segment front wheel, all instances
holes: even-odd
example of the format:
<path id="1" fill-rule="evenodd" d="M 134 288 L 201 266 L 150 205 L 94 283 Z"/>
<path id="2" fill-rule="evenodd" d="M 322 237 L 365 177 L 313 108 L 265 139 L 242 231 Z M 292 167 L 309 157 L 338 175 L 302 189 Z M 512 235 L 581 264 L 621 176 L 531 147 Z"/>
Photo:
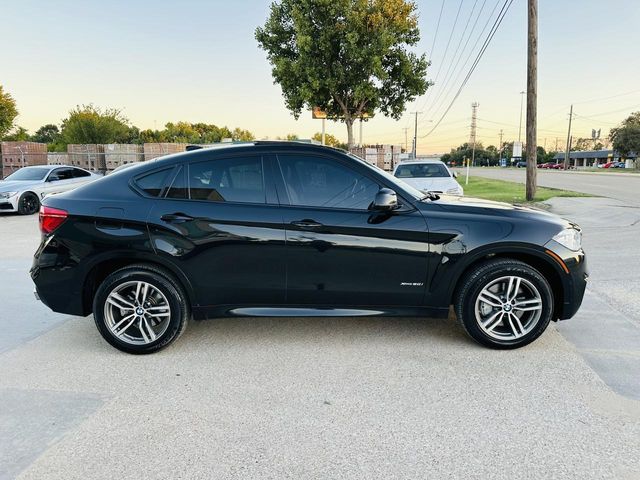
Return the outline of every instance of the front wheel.
<path id="1" fill-rule="evenodd" d="M 95 323 L 103 338 L 114 347 L 127 353 L 140 354 L 152 353 L 166 347 L 180 336 L 186 327 L 189 315 L 188 301 L 181 288 L 173 278 L 161 270 L 149 265 L 135 265 L 118 270 L 107 277 L 98 288 L 94 298 L 93 309 Z"/>
<path id="2" fill-rule="evenodd" d="M 553 294 L 548 282 L 540 272 L 523 262 L 507 259 L 496 259 L 482 264 L 467 274 L 463 279 L 456 295 L 455 304 L 456 315 L 468 334 L 480 344 L 497 349 L 508 349 L 519 348 L 532 342 L 542 334 L 548 325 L 553 315 Z"/>
<path id="3" fill-rule="evenodd" d="M 18 213 L 22 215 L 31 215 L 39 211 L 40 206 L 40 202 L 38 198 L 34 193 L 30 192 L 25 192 L 19 197 L 18 204 Z"/>

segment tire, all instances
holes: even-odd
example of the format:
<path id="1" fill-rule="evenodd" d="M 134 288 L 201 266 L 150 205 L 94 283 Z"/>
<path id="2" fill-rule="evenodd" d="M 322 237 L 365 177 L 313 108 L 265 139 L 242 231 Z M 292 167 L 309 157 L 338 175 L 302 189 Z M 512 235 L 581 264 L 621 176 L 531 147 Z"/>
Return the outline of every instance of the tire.
<path id="1" fill-rule="evenodd" d="M 161 269 L 150 265 L 141 264 L 126 267 L 111 273 L 98 287 L 93 300 L 93 312 L 96 325 L 101 335 L 109 344 L 122 351 L 133 354 L 149 354 L 165 348 L 179 337 L 186 328 L 190 314 L 187 298 L 179 283 L 169 274 Z"/>
<path id="2" fill-rule="evenodd" d="M 465 275 L 462 279 L 454 299 L 454 306 L 457 318 L 469 336 L 482 345 L 496 349 L 515 349 L 531 343 L 544 332 L 553 316 L 554 298 L 550 285 L 542 274 L 524 262 L 508 259 L 494 259 L 479 265 Z"/>
<path id="3" fill-rule="evenodd" d="M 40 202 L 38 198 L 34 193 L 30 192 L 25 192 L 19 197 L 18 204 L 18 213 L 22 215 L 31 215 L 38 212 L 40 207 Z"/>

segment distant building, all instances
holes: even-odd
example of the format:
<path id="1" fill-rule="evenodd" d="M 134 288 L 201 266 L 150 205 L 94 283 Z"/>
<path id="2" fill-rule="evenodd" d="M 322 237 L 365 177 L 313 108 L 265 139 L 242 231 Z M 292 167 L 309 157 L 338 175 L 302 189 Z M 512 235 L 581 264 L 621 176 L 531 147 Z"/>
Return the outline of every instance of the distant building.
<path id="1" fill-rule="evenodd" d="M 610 162 L 615 162 L 622 161 L 619 153 L 613 150 L 592 150 L 590 151 L 574 151 L 570 152 L 569 161 L 569 165 L 578 169 L 583 168 L 590 168 Z M 553 159 L 556 163 L 560 163 L 564 162 L 565 156 L 565 152 L 558 152 Z M 637 155 L 634 153 L 624 158 L 627 160 L 636 160 Z"/>

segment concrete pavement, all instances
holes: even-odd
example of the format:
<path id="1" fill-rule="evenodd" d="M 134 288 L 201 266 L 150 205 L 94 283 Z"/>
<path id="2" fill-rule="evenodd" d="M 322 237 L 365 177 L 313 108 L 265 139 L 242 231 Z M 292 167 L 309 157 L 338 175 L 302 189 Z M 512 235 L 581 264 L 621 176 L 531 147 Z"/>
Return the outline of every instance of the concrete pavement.
<path id="1" fill-rule="evenodd" d="M 1 256 L 0 325 L 5 350 L 0 356 L 0 478 L 48 479 L 157 478 L 319 478 L 509 478 L 636 478 L 640 468 L 640 404 L 630 373 L 635 366 L 637 324 L 630 309 L 627 314 L 599 293 L 610 258 L 589 257 L 593 276 L 584 305 L 574 320 L 552 325 L 539 340 L 521 350 L 505 352 L 484 349 L 471 342 L 453 320 L 358 318 L 265 319 L 241 318 L 192 323 L 176 344 L 158 354 L 138 357 L 120 353 L 102 341 L 91 319 L 54 314 L 34 301 L 26 271 L 38 240 L 35 217 L 0 216 L 0 244 L 15 243 L 15 248 Z M 552 206 L 568 216 L 595 209 L 604 199 L 557 199 L 567 202 Z M 603 225 L 601 235 L 586 223 L 586 247 L 597 252 L 616 230 Z M 606 206 L 598 214 L 625 224 L 631 219 Z M 620 343 L 620 336 L 629 339 L 627 347 Z M 593 201 L 588 206 L 569 201 Z"/>

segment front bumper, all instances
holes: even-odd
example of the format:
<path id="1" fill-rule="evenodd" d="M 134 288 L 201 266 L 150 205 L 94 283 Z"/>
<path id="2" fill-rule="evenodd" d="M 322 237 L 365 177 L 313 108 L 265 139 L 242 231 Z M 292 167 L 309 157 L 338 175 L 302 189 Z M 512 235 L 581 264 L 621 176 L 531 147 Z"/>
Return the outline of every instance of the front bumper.
<path id="1" fill-rule="evenodd" d="M 555 316 L 560 320 L 570 319 L 576 314 L 582 303 L 588 279 L 588 272 L 585 252 L 581 249 L 578 251 L 572 251 L 552 240 L 544 247 L 548 249 L 547 254 L 552 257 L 555 263 L 560 266 L 560 272 L 563 292 L 561 304 L 556 304 L 557 311 Z"/>
<path id="2" fill-rule="evenodd" d="M 18 195 L 14 195 L 13 197 L 7 198 L 0 198 L 0 212 L 14 212 L 18 211 Z"/>

